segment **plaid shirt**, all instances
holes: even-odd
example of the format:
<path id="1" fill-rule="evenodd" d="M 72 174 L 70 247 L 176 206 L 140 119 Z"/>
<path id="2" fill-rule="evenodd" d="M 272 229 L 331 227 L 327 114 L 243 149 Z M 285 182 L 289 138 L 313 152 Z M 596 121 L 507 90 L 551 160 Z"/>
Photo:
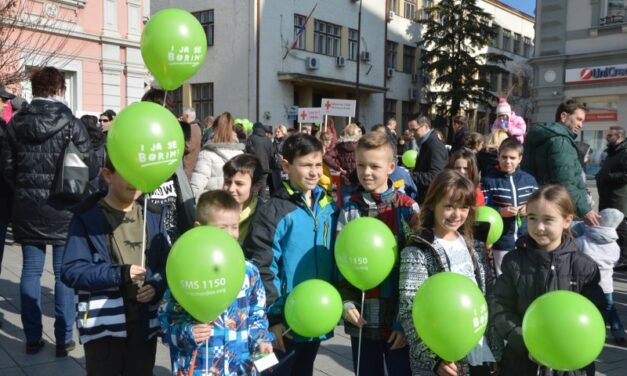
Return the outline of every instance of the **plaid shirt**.
<path id="1" fill-rule="evenodd" d="M 268 331 L 268 323 L 265 311 L 265 291 L 257 268 L 251 263 L 246 260 L 246 274 L 244 284 L 235 301 L 210 324 L 213 330 L 213 334 L 208 341 L 209 352 L 205 351 L 205 342 L 198 344 L 194 339 L 192 327 L 200 323 L 191 317 L 177 302 L 168 288 L 159 308 L 159 317 L 163 333 L 164 342 L 169 345 L 171 358 L 173 375 L 204 375 L 206 361 L 209 366 L 208 375 L 256 375 L 250 355 L 256 352 L 260 343 L 271 343 L 275 337 Z"/>

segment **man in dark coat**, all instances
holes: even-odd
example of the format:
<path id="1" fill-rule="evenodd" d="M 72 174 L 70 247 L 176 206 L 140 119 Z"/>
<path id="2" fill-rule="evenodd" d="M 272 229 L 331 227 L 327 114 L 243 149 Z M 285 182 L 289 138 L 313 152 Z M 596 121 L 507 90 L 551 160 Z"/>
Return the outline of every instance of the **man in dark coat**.
<path id="1" fill-rule="evenodd" d="M 461 116 L 455 116 L 452 120 L 452 128 L 453 132 L 450 133 L 449 143 L 451 146 L 451 154 L 456 151 L 462 149 L 464 146 L 464 141 L 468 132 L 467 121 L 465 117 Z"/>
<path id="2" fill-rule="evenodd" d="M 246 152 L 248 153 L 255 154 L 260 160 L 264 175 L 261 180 L 262 184 L 260 188 L 260 197 L 267 198 L 266 192 L 266 186 L 269 174 L 271 173 L 270 164 L 274 154 L 272 142 L 266 135 L 266 128 L 260 121 L 253 124 L 253 132 L 246 143 Z"/>
<path id="3" fill-rule="evenodd" d="M 585 183 L 582 173 L 583 171 L 575 143 L 576 138 L 583 125 L 587 111 L 585 107 L 573 100 L 569 100 L 560 104 L 557 109 L 554 122 L 535 126 L 530 130 L 525 139 L 525 145 L 522 163 L 522 169 L 534 176 L 540 186 L 548 184 L 558 184 L 564 186 L 571 195 L 577 210 L 577 215 L 585 220 L 588 225 L 598 226 L 599 215 L 592 209 L 588 200 Z"/>
<path id="4" fill-rule="evenodd" d="M 627 216 L 627 142 L 625 138 L 625 131 L 623 127 L 615 126 L 609 129 L 606 136 L 607 146 L 607 157 L 603 163 L 600 170 L 596 176 L 599 198 L 599 211 L 608 208 L 614 208 L 619 210 Z M 623 268 L 627 267 L 627 219 L 623 219 L 621 223 L 617 228 L 617 232 L 619 236 L 618 243 L 621 250 L 621 255 L 616 268 Z"/>
<path id="5" fill-rule="evenodd" d="M 417 201 L 420 205 L 424 201 L 429 186 L 431 182 L 444 168 L 448 160 L 448 153 L 445 146 L 433 132 L 429 118 L 425 116 L 415 116 L 408 122 L 408 127 L 413 131 L 417 138 L 419 148 L 419 152 L 413 172 L 413 176 L 418 190 Z"/>

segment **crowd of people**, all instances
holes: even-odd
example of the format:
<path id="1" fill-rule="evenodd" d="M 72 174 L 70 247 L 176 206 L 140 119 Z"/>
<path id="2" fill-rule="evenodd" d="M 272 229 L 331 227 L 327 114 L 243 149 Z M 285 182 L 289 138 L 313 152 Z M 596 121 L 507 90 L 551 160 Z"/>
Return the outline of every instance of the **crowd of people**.
<path id="1" fill-rule="evenodd" d="M 90 375 L 151 375 L 159 336 L 170 349 L 172 375 L 233 375 L 258 374 L 252 360 L 260 354 L 275 353 L 280 361 L 263 375 L 311 375 L 321 342 L 331 337 L 305 338 L 289 331 L 283 311 L 287 295 L 301 282 L 315 278 L 334 283 L 342 296 L 344 329 L 350 337 L 354 367 L 360 358 L 360 375 L 510 375 L 567 374 L 548 369 L 530 356 L 522 339 L 522 318 L 533 300 L 549 290 L 572 290 L 587 296 L 604 313 L 615 343 L 625 345 L 624 330 L 613 304 L 612 272 L 627 261 L 627 146 L 623 127 L 611 127 L 607 134 L 607 155 L 596 178 L 599 191 L 599 213 L 593 210 L 583 167 L 584 159 L 575 141 L 585 121 L 586 108 L 571 99 L 559 105 L 553 122 L 528 128 L 502 98 L 497 107 L 497 117 L 488 136 L 469 131 L 466 118 L 454 116 L 448 142 L 425 114 L 412 117 L 399 137 L 395 119 L 369 128 L 350 123 L 339 133 L 332 120 L 321 127 L 303 127 L 300 131 L 279 124 L 273 128 L 257 122 L 249 135 L 228 111 L 199 123 L 192 108 L 177 114 L 185 137 L 185 155 L 177 171 L 143 202 L 142 193 L 124 179 L 107 156 L 106 135 L 117 114 L 111 110 L 77 119 L 64 102 L 65 82 L 60 71 L 43 67 L 32 74 L 33 101 L 15 108 L 6 123 L 0 121 L 0 237 L 3 241 L 9 224 L 22 251 L 21 314 L 28 355 L 42 350 L 41 278 L 47 246 L 51 246 L 55 281 L 55 355 L 64 357 L 77 346 L 71 338 L 75 322 Z M 246 277 L 236 300 L 210 324 L 196 321 L 177 301 L 168 288 L 165 269 L 169 249 L 179 237 L 194 226 L 217 226 L 239 241 L 246 258 Z M 490 313 L 487 333 L 462 362 L 449 362 L 438 357 L 420 339 L 412 321 L 412 305 L 417 289 L 431 276 L 447 270 L 469 277 L 487 297 Z M 378 217 L 396 236 L 400 258 L 388 277 L 378 286 L 366 292 L 362 308 L 359 291 L 339 275 L 334 260 L 334 239 L 344 226 L 360 217 Z M 71 140 L 91 172 L 86 196 L 79 204 L 56 200 L 50 192 L 58 167 L 57 161 Z M 486 227 L 474 221 L 476 208 L 485 204 L 497 210 L 504 222 L 503 236 L 493 244 L 486 244 Z M 172 107 L 166 92 L 151 88 L 142 99 Z M 399 156 L 410 149 L 418 152 L 415 165 L 407 168 L 399 163 Z M 1 108 L 15 97 L 0 86 Z M 593 364 L 568 374 L 595 374 Z M 144 221 L 147 241 L 143 250 Z"/>

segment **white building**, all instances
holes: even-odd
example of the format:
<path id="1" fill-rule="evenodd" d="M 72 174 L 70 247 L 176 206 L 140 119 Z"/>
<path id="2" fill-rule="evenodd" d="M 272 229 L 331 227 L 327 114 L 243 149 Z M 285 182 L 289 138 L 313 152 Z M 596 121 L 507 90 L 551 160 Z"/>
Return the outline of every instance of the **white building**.
<path id="1" fill-rule="evenodd" d="M 207 29 L 209 48 L 204 66 L 190 81 L 174 94 L 179 107 L 194 105 L 199 117 L 229 111 L 235 116 L 258 120 L 267 124 L 292 123 L 288 121 L 289 106 L 316 107 L 321 106 L 321 99 L 325 97 L 355 99 L 357 64 L 360 64 L 359 121 L 368 127 L 395 116 L 404 125 L 408 116 L 420 110 L 420 89 L 422 85 L 416 45 L 420 32 L 420 25 L 416 20 L 423 6 L 431 6 L 427 0 L 362 0 L 360 54 L 357 50 L 357 38 L 359 1 L 267 0 L 200 1 L 186 0 L 152 0 L 152 12 L 171 7 L 181 7 L 195 14 Z M 497 22 L 508 27 L 512 34 L 508 50 L 522 60 L 524 37 L 533 40 L 533 19 L 496 1 L 483 1 L 498 17 Z M 316 4 L 316 8 L 294 48 L 286 54 L 299 28 Z M 513 36 L 520 36 L 517 54 L 513 52 Z M 345 119 L 335 119 L 339 127 L 343 126 Z"/>
<path id="2" fill-rule="evenodd" d="M 553 121 L 556 109 L 560 102 L 570 98 L 586 104 L 589 109 L 580 139 L 592 146 L 593 152 L 590 164 L 593 168 L 589 173 L 594 173 L 594 167 L 598 166 L 605 145 L 604 132 L 611 126 L 624 126 L 627 115 L 627 25 L 626 20 L 627 2 L 620 0 L 573 0 L 567 1 L 537 1 L 536 48 L 532 64 L 535 72 L 533 98 L 535 110 L 534 121 L 539 122 Z"/>

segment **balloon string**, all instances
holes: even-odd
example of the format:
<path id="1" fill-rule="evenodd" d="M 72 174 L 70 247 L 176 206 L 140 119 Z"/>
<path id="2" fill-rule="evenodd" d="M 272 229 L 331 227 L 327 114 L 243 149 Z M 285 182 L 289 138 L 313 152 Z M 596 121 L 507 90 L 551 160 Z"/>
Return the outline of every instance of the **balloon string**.
<path id="1" fill-rule="evenodd" d="M 282 338 L 284 336 L 290 332 L 291 332 L 292 329 L 291 328 L 287 328 L 281 335 Z"/>
<path id="2" fill-rule="evenodd" d="M 361 355 L 362 337 L 363 323 L 359 328 L 358 349 L 358 353 L 356 375 L 359 376 L 360 374 L 360 363 Z M 365 298 L 365 291 L 362 291 L 361 303 L 360 310 L 360 318 L 363 319 L 364 302 Z"/>
<path id="3" fill-rule="evenodd" d="M 164 95 L 163 102 L 162 106 L 165 107 L 166 107 L 166 100 L 168 91 L 166 90 L 164 90 Z"/>
<path id="4" fill-rule="evenodd" d="M 147 218 L 147 200 L 149 195 L 146 193 L 144 196 L 143 218 L 142 244 L 141 261 L 141 267 L 144 268 L 145 266 L 146 240 Z"/>
<path id="5" fill-rule="evenodd" d="M 204 374 L 207 375 L 209 374 L 209 349 L 208 342 L 209 344 L 209 340 L 208 338 L 205 342 L 205 370 Z"/>

